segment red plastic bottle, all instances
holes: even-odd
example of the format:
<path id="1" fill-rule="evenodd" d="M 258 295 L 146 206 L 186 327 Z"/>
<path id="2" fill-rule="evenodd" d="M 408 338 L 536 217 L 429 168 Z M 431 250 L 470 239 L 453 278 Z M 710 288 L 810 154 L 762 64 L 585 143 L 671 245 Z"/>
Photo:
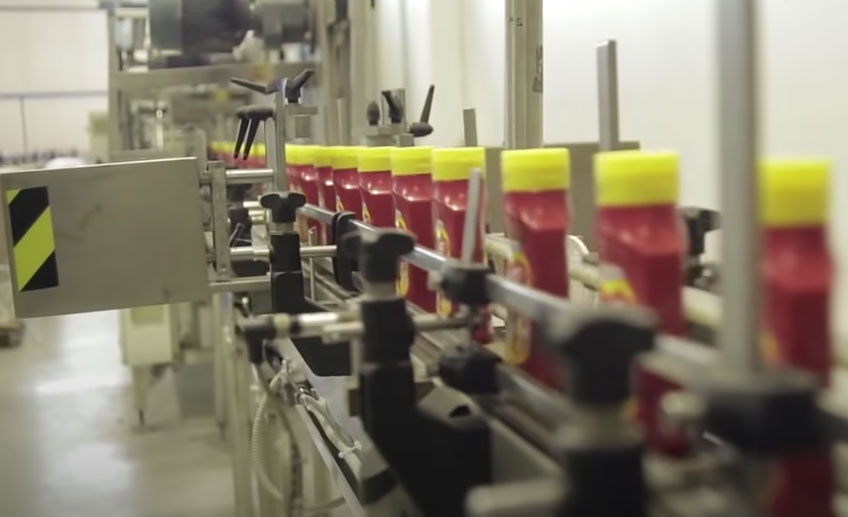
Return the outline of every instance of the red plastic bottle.
<path id="1" fill-rule="evenodd" d="M 766 160 L 761 169 L 762 220 L 764 228 L 761 268 L 763 288 L 766 356 L 773 361 L 802 369 L 816 376 L 823 387 L 829 386 L 832 364 L 829 311 L 831 288 L 834 276 L 832 260 L 827 242 L 826 228 L 828 211 L 829 165 L 825 160 L 806 159 Z M 832 517 L 835 488 L 835 475 L 829 446 L 819 450 L 800 452 L 778 460 L 772 488 L 771 513 L 774 517 Z"/>
<path id="2" fill-rule="evenodd" d="M 391 162 L 391 147 L 363 147 L 359 149 L 357 164 L 362 198 L 362 217 L 363 221 L 378 227 L 395 227 L 395 212 L 392 191 Z"/>
<path id="3" fill-rule="evenodd" d="M 300 148 L 297 166 L 299 178 L 299 184 L 307 203 L 317 206 L 319 201 L 319 187 L 318 174 L 314 166 L 315 158 L 316 146 L 312 145 L 304 145 Z M 301 232 L 304 241 L 308 241 L 310 233 L 312 236 L 312 242 L 317 244 L 320 238 L 320 225 L 316 220 L 312 219 L 300 218 Z"/>
<path id="4" fill-rule="evenodd" d="M 336 211 L 336 203 L 335 188 L 333 180 L 332 155 L 334 148 L 325 146 L 316 146 L 314 163 L 318 179 L 318 206 L 327 210 Z M 320 243 L 325 244 L 329 244 L 329 238 L 327 226 L 322 223 Z"/>
<path id="5" fill-rule="evenodd" d="M 682 289 L 683 259 L 687 243 L 683 226 L 676 209 L 678 185 L 678 162 L 676 154 L 665 152 L 618 151 L 597 154 L 595 160 L 596 193 L 598 209 L 597 226 L 599 257 L 602 264 L 601 299 L 608 302 L 634 303 L 653 309 L 659 317 L 662 332 L 681 335 L 685 329 L 681 296 Z M 662 431 L 659 424 L 661 399 L 667 393 L 679 386 L 637 367 L 636 376 L 636 390 L 638 397 L 638 415 L 646 430 L 648 445 L 666 454 L 679 455 L 688 451 L 688 443 L 683 435 L 673 435 Z"/>
<path id="6" fill-rule="evenodd" d="M 568 283 L 566 243 L 570 217 L 567 196 L 570 179 L 570 157 L 567 149 L 533 149 L 529 150 L 504 151 L 501 156 L 506 234 L 511 239 L 513 248 L 507 268 L 507 276 L 515 281 L 558 296 L 568 297 Z M 511 314 L 507 323 L 506 352 L 505 357 L 508 362 L 519 365 L 530 374 L 548 385 L 557 387 L 562 384 L 557 360 L 542 348 L 539 332 L 528 320 Z"/>
<path id="7" fill-rule="evenodd" d="M 431 147 L 405 147 L 393 149 L 391 156 L 393 190 L 395 205 L 395 227 L 413 233 L 418 244 L 431 249 L 434 247 L 433 226 L 433 189 L 431 175 Z M 420 308 L 431 312 L 435 311 L 436 293 L 428 288 L 428 272 L 401 261 L 398 283 L 398 293 Z"/>
<path id="8" fill-rule="evenodd" d="M 458 148 L 436 149 L 432 152 L 434 237 L 436 250 L 447 257 L 460 258 L 465 216 L 467 209 L 468 180 L 472 169 L 478 168 L 485 175 L 485 149 L 478 147 L 473 148 Z M 481 197 L 479 223 L 475 226 L 476 230 L 474 250 L 472 260 L 479 263 L 485 260 L 483 241 L 483 216 L 485 203 Z M 446 316 L 452 314 L 456 307 L 438 291 L 436 309 L 438 314 Z"/>
<path id="9" fill-rule="evenodd" d="M 362 200 L 357 169 L 357 157 L 359 146 L 341 146 L 335 148 L 332 158 L 333 170 L 333 176 L 336 198 L 336 211 L 346 211 L 353 212 L 357 219 L 362 219 Z"/>

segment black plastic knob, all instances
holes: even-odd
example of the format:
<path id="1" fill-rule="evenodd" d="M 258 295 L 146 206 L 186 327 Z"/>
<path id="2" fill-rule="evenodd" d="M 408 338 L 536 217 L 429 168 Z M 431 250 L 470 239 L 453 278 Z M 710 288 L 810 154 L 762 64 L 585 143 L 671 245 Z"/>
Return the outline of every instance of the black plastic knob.
<path id="1" fill-rule="evenodd" d="M 422 137 L 430 135 L 434 130 L 433 126 L 429 123 L 429 119 L 433 100 L 435 85 L 430 85 L 425 101 L 419 121 L 413 122 L 409 127 L 409 132 L 415 137 Z"/>
<path id="2" fill-rule="evenodd" d="M 274 223 L 294 223 L 296 219 L 296 211 L 306 203 L 306 198 L 302 193 L 296 192 L 287 191 L 283 192 L 274 192 L 266 194 L 260 197 L 260 205 L 265 208 L 271 210 L 271 218 Z"/>
<path id="3" fill-rule="evenodd" d="M 380 119 L 380 111 L 379 107 L 377 103 L 372 100 L 368 105 L 366 111 L 366 118 L 369 126 L 375 126 L 379 125 Z"/>
<path id="4" fill-rule="evenodd" d="M 342 242 L 343 251 L 350 257 L 358 259 L 362 277 L 368 282 L 377 283 L 394 281 L 398 274 L 398 263 L 401 257 L 411 252 L 414 248 L 414 239 L 411 234 L 399 230 L 387 229 L 373 232 L 369 232 L 364 235 L 357 233 L 346 236 Z"/>
<path id="5" fill-rule="evenodd" d="M 720 215 L 717 211 L 696 207 L 681 207 L 679 211 L 685 222 L 689 243 L 688 256 L 695 257 L 702 255 L 705 249 L 705 237 L 707 233 L 720 228 Z"/>
<path id="6" fill-rule="evenodd" d="M 576 403 L 588 406 L 614 406 L 625 402 L 631 394 L 631 368 L 636 356 L 653 348 L 656 324 L 655 318 L 639 308 L 606 307 L 590 309 L 578 309 L 560 317 L 553 317 L 544 324 L 545 345 L 559 352 L 565 358 L 566 374 L 566 391 Z"/>
<path id="7" fill-rule="evenodd" d="M 388 90 L 382 91 L 382 95 L 386 101 L 388 108 L 388 116 L 391 123 L 396 124 L 402 122 L 404 114 L 403 106 L 397 97 L 391 92 L 391 91 Z"/>

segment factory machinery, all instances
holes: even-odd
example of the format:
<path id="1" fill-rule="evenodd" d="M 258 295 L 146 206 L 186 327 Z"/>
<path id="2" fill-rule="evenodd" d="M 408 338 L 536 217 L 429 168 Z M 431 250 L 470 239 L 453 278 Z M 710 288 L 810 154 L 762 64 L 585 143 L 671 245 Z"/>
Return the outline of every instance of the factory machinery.
<path id="1" fill-rule="evenodd" d="M 272 99 L 237 110 L 238 131 L 232 147 L 213 146 L 213 155 L 9 173 L 1 176 L 17 315 L 29 317 L 212 299 L 217 392 L 232 447 L 236 514 L 411 516 L 836 516 L 835 445 L 848 439 L 848 415 L 830 392 L 829 292 L 832 273 L 825 238 L 828 164 L 820 159 L 776 160 L 757 166 L 753 3 L 727 0 L 719 3 L 722 212 L 678 207 L 676 155 L 640 151 L 618 139 L 614 41 L 598 46 L 601 136 L 597 144 L 541 146 L 541 92 L 533 88 L 537 67 L 526 67 L 540 40 L 541 2 L 508 2 L 508 17 L 523 8 L 526 24 L 508 25 L 508 150 L 478 148 L 472 110 L 463 113 L 467 148 L 435 149 L 413 145 L 432 131 L 426 106 L 419 122 L 406 122 L 401 92 L 385 92 L 381 106 L 367 106 L 369 126 L 358 133 L 366 146 L 316 146 L 313 120 L 322 108 L 306 104 L 301 91 L 312 78 L 311 70 L 262 84 L 236 77 L 233 83 Z M 720 226 L 724 247 L 720 265 L 703 259 L 705 235 Z M 266 164 L 246 161 L 264 126 Z M 270 184 L 257 200 L 248 186 Z M 267 229 L 267 244 L 256 237 L 258 228 Z"/>

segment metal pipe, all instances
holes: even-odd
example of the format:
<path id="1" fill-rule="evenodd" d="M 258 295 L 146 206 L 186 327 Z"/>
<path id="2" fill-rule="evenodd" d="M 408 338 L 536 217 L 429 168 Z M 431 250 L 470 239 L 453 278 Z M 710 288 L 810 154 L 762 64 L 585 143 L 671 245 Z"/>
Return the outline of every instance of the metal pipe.
<path id="1" fill-rule="evenodd" d="M 245 262 L 259 260 L 268 261 L 270 258 L 270 249 L 266 246 L 258 246 L 256 247 L 242 247 L 230 248 L 230 257 L 232 262 Z"/>
<path id="2" fill-rule="evenodd" d="M 273 172 L 273 186 L 276 191 L 283 191 L 287 190 L 286 162 L 286 151 L 285 147 L 286 139 L 286 110 L 284 92 L 284 81 L 280 80 L 283 84 L 279 85 L 278 90 L 274 95 L 274 115 L 273 119 L 275 139 L 277 151 L 275 155 L 276 160 L 271 165 Z M 265 123 L 270 123 L 267 119 Z"/>
<path id="3" fill-rule="evenodd" d="M 267 183 L 272 181 L 274 177 L 274 173 L 272 169 L 266 168 L 261 168 L 257 169 L 228 169 L 226 172 L 226 181 L 227 185 L 242 184 Z"/>
<path id="4" fill-rule="evenodd" d="M 542 147 L 543 142 L 543 35 L 542 24 L 543 4 L 542 0 L 506 0 L 506 94 L 505 147 L 510 149 Z"/>
<path id="5" fill-rule="evenodd" d="M 720 340 L 722 353 L 726 366 L 742 373 L 757 371 L 762 364 L 759 349 L 760 288 L 758 267 L 759 259 L 759 245 L 756 161 L 758 153 L 757 110 L 756 11 L 753 0 L 720 0 L 718 4 L 719 78 L 719 164 L 721 176 L 721 212 L 724 220 L 733 222 L 723 228 L 721 282 L 725 310 Z"/>
<path id="6" fill-rule="evenodd" d="M 478 146 L 478 139 L 476 119 L 476 112 L 474 108 L 464 108 L 463 113 L 464 143 L 466 147 L 474 147 Z"/>
<path id="7" fill-rule="evenodd" d="M 620 140 L 619 133 L 618 85 L 617 72 L 617 46 L 615 40 L 607 40 L 598 44 L 597 51 L 598 92 L 599 108 L 599 150 L 604 151 L 609 151 L 617 149 Z"/>

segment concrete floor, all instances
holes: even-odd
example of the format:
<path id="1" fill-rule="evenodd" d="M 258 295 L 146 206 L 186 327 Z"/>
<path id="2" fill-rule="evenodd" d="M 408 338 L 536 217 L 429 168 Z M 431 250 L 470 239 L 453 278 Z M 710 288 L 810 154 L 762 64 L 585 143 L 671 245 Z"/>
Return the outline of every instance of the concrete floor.
<path id="1" fill-rule="evenodd" d="M 120 362 L 117 315 L 110 312 L 27 321 L 23 344 L 18 348 L 0 349 L 0 515 L 12 517 L 59 516 L 69 517 L 103 515 L 177 517 L 233 515 L 231 471 L 226 446 L 211 416 L 182 418 L 178 414 L 172 378 L 159 383 L 148 399 L 147 427 L 140 429 L 132 405 L 129 371 Z"/>

